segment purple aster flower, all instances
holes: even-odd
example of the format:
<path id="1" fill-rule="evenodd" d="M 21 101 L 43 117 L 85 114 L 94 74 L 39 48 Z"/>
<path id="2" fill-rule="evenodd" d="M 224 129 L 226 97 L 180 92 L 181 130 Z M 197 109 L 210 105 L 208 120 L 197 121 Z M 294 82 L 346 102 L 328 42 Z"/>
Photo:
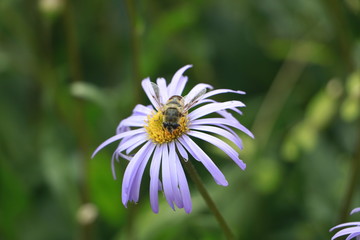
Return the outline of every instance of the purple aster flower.
<path id="1" fill-rule="evenodd" d="M 176 72 L 168 86 L 164 78 L 158 78 L 155 85 L 148 77 L 142 81 L 142 86 L 152 105 L 146 106 L 140 104 L 135 107 L 131 116 L 121 121 L 114 136 L 105 141 L 94 151 L 93 156 L 100 150 L 110 143 L 121 140 L 113 155 L 112 162 L 112 171 L 115 179 L 114 161 L 120 157 L 127 159 L 129 163 L 125 171 L 122 184 L 122 201 L 126 208 L 128 201 L 138 202 L 141 181 L 145 168 L 150 160 L 150 201 L 153 212 L 158 213 L 158 192 L 163 191 L 168 204 L 174 209 L 174 204 L 179 208 L 184 208 L 186 213 L 190 213 L 192 208 L 190 193 L 185 174 L 181 164 L 181 159 L 188 161 L 190 155 L 196 160 L 202 163 L 212 176 L 217 184 L 227 186 L 228 182 L 223 174 L 208 155 L 195 143 L 193 139 L 199 139 L 207 142 L 217 147 L 226 153 L 243 171 L 246 167 L 245 163 L 239 159 L 239 154 L 234 148 L 217 136 L 224 137 L 233 143 L 239 149 L 243 148 L 242 141 L 234 130 L 239 130 L 252 137 L 252 133 L 239 122 L 228 110 L 241 114 L 238 108 L 246 106 L 241 102 L 235 101 L 218 102 L 208 98 L 218 94 L 227 93 L 244 94 L 244 92 L 225 89 L 212 90 L 212 86 L 201 83 L 192 88 L 186 96 L 181 97 L 188 79 L 183 73 L 192 65 L 187 65 Z M 218 116 L 204 117 L 214 113 Z"/>
<path id="2" fill-rule="evenodd" d="M 342 236 L 348 235 L 348 237 L 344 240 L 357 239 L 355 240 L 360 240 L 360 222 L 350 222 L 346 223 L 340 224 L 330 229 L 330 231 L 333 231 L 335 229 L 344 227 L 348 227 L 349 228 L 345 228 L 336 233 L 332 238 L 332 240 Z M 353 214 L 357 212 L 360 212 L 360 208 L 356 208 L 352 210 L 350 214 Z"/>

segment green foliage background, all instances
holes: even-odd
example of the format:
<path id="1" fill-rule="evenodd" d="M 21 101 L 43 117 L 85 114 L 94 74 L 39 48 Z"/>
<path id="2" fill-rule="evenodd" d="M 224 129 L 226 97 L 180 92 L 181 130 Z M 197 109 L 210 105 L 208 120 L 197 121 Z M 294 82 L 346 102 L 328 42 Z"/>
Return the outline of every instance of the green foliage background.
<path id="1" fill-rule="evenodd" d="M 151 213 L 148 196 L 148 174 L 143 177 L 140 202 L 125 209 L 120 200 L 121 177 L 126 165 L 125 159 L 117 165 L 118 180 L 113 180 L 110 168 L 110 160 L 116 144 L 111 145 L 91 160 L 90 155 L 101 142 L 114 134 L 118 122 L 129 115 L 136 103 L 148 103 L 141 89 L 140 81 L 149 75 L 154 81 L 157 77 L 164 77 L 169 81 L 176 70 L 188 63 L 195 66 L 186 72 L 190 79 L 188 89 L 200 82 L 212 84 L 216 88 L 244 89 L 248 94 L 238 98 L 248 105 L 240 121 L 255 133 L 255 141 L 241 133 L 246 148 L 239 154 L 248 165 L 244 173 L 222 153 L 206 144 L 202 145 L 223 171 L 229 182 L 226 188 L 218 186 L 200 165 L 196 165 L 208 190 L 238 239 L 329 239 L 332 234 L 327 231 L 337 223 L 358 218 L 347 216 L 351 209 L 360 206 L 359 178 L 360 166 L 360 2 L 356 0 L 292 0 L 156 1 L 139 1 L 0 0 L 0 239 L 224 239 L 223 234 L 194 185 L 190 182 L 194 211 L 189 215 L 180 210 L 172 211 L 161 195 L 160 214 Z M 239 96 L 218 96 L 221 101 Z"/>

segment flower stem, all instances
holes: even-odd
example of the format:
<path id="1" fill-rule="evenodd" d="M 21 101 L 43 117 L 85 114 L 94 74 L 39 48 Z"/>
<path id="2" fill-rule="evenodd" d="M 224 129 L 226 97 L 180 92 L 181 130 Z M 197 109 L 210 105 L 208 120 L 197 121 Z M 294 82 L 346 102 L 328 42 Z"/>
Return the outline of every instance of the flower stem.
<path id="1" fill-rule="evenodd" d="M 190 161 L 185 162 L 183 158 L 182 164 L 189 175 L 197 187 L 200 193 L 204 199 L 210 210 L 211 210 L 223 231 L 227 239 L 230 240 L 235 239 L 234 235 L 226 222 L 224 218 L 216 206 L 214 202 L 207 191 L 198 173 L 193 165 Z"/>

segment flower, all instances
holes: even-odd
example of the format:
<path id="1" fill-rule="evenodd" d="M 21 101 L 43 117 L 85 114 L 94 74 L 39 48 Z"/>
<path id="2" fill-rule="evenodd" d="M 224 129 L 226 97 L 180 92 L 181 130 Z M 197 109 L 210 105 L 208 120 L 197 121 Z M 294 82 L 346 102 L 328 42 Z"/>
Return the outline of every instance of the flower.
<path id="1" fill-rule="evenodd" d="M 333 240 L 339 237 L 346 235 L 348 235 L 348 236 L 345 240 L 355 239 L 356 237 L 356 240 L 360 240 L 360 222 L 350 222 L 346 223 L 340 224 L 330 229 L 330 231 L 333 231 L 335 229 L 344 227 L 348 227 L 348 228 L 343 229 L 335 234 L 332 238 L 331 240 Z M 356 208 L 352 210 L 350 214 L 353 214 L 357 212 L 360 212 L 360 208 Z M 352 226 L 350 227 L 348 226 Z"/>
<path id="2" fill-rule="evenodd" d="M 149 78 L 142 80 L 142 86 L 152 105 L 146 106 L 140 104 L 135 107 L 131 116 L 121 121 L 114 136 L 102 143 L 94 152 L 92 158 L 101 149 L 113 142 L 121 140 L 113 155 L 112 162 L 112 171 L 115 179 L 114 160 L 120 157 L 127 159 L 129 163 L 125 171 L 122 184 L 122 201 L 125 207 L 129 201 L 138 202 L 141 181 L 146 166 L 150 160 L 150 201 L 153 212 L 158 213 L 158 192 L 162 190 L 168 203 L 174 211 L 174 203 L 179 208 L 184 208 L 186 213 L 190 213 L 192 208 L 190 193 L 185 174 L 180 161 L 188 161 L 190 154 L 193 158 L 202 163 L 212 176 L 217 184 L 227 187 L 228 183 L 223 174 L 206 153 L 194 142 L 193 138 L 201 139 L 214 145 L 226 153 L 243 171 L 246 167 L 244 162 L 240 160 L 237 151 L 227 143 L 219 138 L 208 133 L 213 133 L 224 137 L 232 142 L 237 148 L 242 149 L 242 141 L 233 129 L 237 129 L 252 137 L 252 133 L 239 122 L 228 110 L 241 114 L 237 108 L 246 106 L 240 101 L 217 102 L 208 98 L 215 95 L 225 93 L 245 94 L 244 92 L 225 89 L 212 90 L 212 86 L 201 83 L 196 85 L 185 97 L 181 97 L 188 79 L 183 73 L 192 66 L 187 65 L 177 71 L 168 86 L 164 78 L 158 78 L 156 84 L 151 82 Z M 217 113 L 217 117 L 201 118 L 211 113 Z M 161 167 L 161 181 L 159 176 Z"/>

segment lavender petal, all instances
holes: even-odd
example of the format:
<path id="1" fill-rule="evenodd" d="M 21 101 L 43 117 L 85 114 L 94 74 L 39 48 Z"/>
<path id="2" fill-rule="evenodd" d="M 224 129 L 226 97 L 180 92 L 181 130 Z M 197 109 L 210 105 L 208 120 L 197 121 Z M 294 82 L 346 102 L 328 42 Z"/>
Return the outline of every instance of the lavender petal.
<path id="1" fill-rule="evenodd" d="M 164 78 L 158 78 L 157 80 L 157 84 L 159 88 L 160 99 L 162 104 L 165 104 L 169 97 L 168 94 L 168 90 L 166 84 L 166 82 Z"/>
<path id="2" fill-rule="evenodd" d="M 130 196 L 131 187 L 135 178 L 140 165 L 151 148 L 154 148 L 154 144 L 151 142 L 147 142 L 135 155 L 131 160 L 128 165 L 125 171 L 122 184 L 122 202 L 124 205 L 126 207 L 129 200 Z"/>
<path id="3" fill-rule="evenodd" d="M 180 95 L 181 96 L 186 84 L 188 80 L 188 77 L 186 76 L 181 76 L 180 80 L 179 81 L 178 86 L 177 86 L 175 94 L 178 95 Z"/>
<path id="4" fill-rule="evenodd" d="M 149 78 L 145 78 L 147 79 L 142 80 L 142 85 L 143 89 L 147 96 L 150 101 L 154 107 L 158 110 L 160 109 L 160 107 L 157 101 L 156 102 L 155 93 L 153 87 Z"/>
<path id="5" fill-rule="evenodd" d="M 130 160 L 134 157 L 121 153 L 117 153 L 116 151 L 116 154 L 117 156 L 125 159 L 125 160 L 132 161 Z"/>
<path id="6" fill-rule="evenodd" d="M 118 134 L 110 138 L 105 141 L 99 146 L 97 148 L 94 152 L 91 157 L 93 158 L 100 150 L 109 144 L 113 142 L 121 139 L 128 136 L 145 132 L 146 131 L 142 128 L 140 129 L 138 129 L 125 132 Z"/>
<path id="7" fill-rule="evenodd" d="M 352 210 L 350 214 L 351 215 L 355 213 L 360 212 L 360 208 L 356 208 Z"/>
<path id="8" fill-rule="evenodd" d="M 227 154 L 242 170 L 245 170 L 246 166 L 246 165 L 243 161 L 238 158 L 238 153 L 229 145 L 223 141 L 218 138 L 215 137 L 208 134 L 196 131 L 189 131 L 188 134 L 189 135 L 196 137 L 208 142 L 219 148 Z"/>
<path id="9" fill-rule="evenodd" d="M 176 146 L 180 154 L 184 160 L 186 162 L 187 162 L 189 158 L 188 159 L 188 155 L 186 151 L 182 145 L 178 142 L 174 142 L 176 143 Z"/>
<path id="10" fill-rule="evenodd" d="M 147 120 L 147 117 L 145 115 L 141 115 L 139 116 L 131 116 L 121 121 L 119 126 L 130 127 L 143 127 L 145 124 L 145 120 Z"/>
<path id="11" fill-rule="evenodd" d="M 154 213 L 158 213 L 159 211 L 158 201 L 159 181 L 159 177 L 160 165 L 162 156 L 161 147 L 157 146 L 153 155 L 150 168 L 150 199 L 151 207 Z"/>
<path id="12" fill-rule="evenodd" d="M 357 233 L 355 232 L 360 232 L 360 228 L 358 225 L 357 227 L 353 227 L 344 229 L 336 233 L 331 239 L 332 240 L 333 240 L 341 236 L 343 236 L 348 234 Z"/>
<path id="13" fill-rule="evenodd" d="M 135 143 L 131 146 L 126 149 L 126 154 L 130 154 L 131 152 L 142 144 L 146 141 L 148 140 L 142 140 L 144 139 L 140 140 Z M 147 134 L 143 134 L 146 136 L 147 136 Z"/>
<path id="14" fill-rule="evenodd" d="M 243 148 L 243 143 L 241 139 L 235 131 L 229 127 L 225 125 L 220 124 L 219 126 L 218 124 L 219 127 L 224 129 L 230 132 L 234 137 L 235 138 L 237 139 L 237 142 L 235 142 L 241 151 Z"/>
<path id="15" fill-rule="evenodd" d="M 133 136 L 123 143 L 119 144 L 118 149 L 117 147 L 116 152 L 121 152 L 127 149 L 135 144 L 139 143 L 140 141 L 140 144 L 148 140 L 148 137 L 146 133 L 142 133 L 144 134 L 138 134 Z"/>
<path id="16" fill-rule="evenodd" d="M 177 165 L 178 172 L 177 170 L 178 175 L 180 190 L 184 207 L 186 213 L 190 213 L 192 209 L 192 205 L 189 187 L 188 188 L 188 183 L 183 169 L 181 165 L 180 161 L 177 157 L 176 165 Z M 178 145 L 180 145 L 179 143 Z"/>
<path id="17" fill-rule="evenodd" d="M 235 133 L 235 135 L 228 131 L 218 127 L 206 126 L 202 125 L 199 125 L 195 126 L 190 126 L 191 131 L 192 130 L 195 130 L 204 131 L 217 134 L 226 138 L 233 142 L 240 150 L 242 148 L 242 144 L 237 135 Z"/>
<path id="18" fill-rule="evenodd" d="M 212 96 L 224 93 L 230 93 L 241 94 L 245 94 L 245 92 L 243 91 L 238 90 L 224 89 L 215 89 L 217 90 L 210 91 L 205 94 L 204 95 L 201 101 L 200 100 L 197 104 L 193 105 L 195 106 L 199 104 L 203 103 L 204 100 Z"/>
<path id="19" fill-rule="evenodd" d="M 360 232 L 355 232 L 357 233 L 353 233 L 348 236 L 345 240 L 349 240 L 354 238 L 360 236 Z"/>
<path id="20" fill-rule="evenodd" d="M 138 202 L 140 189 L 141 182 L 144 171 L 147 164 L 150 158 L 150 157 L 154 150 L 156 145 L 154 144 L 150 144 L 150 146 L 147 150 L 147 152 L 140 164 L 140 165 L 136 173 L 133 181 L 130 187 L 129 199 L 132 201 L 137 202 Z"/>
<path id="21" fill-rule="evenodd" d="M 209 125 L 220 126 L 223 124 L 228 126 L 233 127 L 245 133 L 249 136 L 253 138 L 254 138 L 253 134 L 245 127 L 241 124 L 234 118 L 230 119 L 222 118 L 206 118 L 202 119 L 197 119 L 191 122 L 191 126 L 194 125 Z"/>
<path id="22" fill-rule="evenodd" d="M 179 141 L 190 154 L 197 160 L 201 162 L 213 177 L 216 183 L 220 185 L 227 186 L 228 184 L 227 180 L 223 174 L 213 162 L 210 158 L 190 137 L 186 135 L 182 135 L 179 139 Z"/>
<path id="23" fill-rule="evenodd" d="M 175 144 L 173 141 L 168 144 L 169 148 L 169 166 L 170 174 L 172 189 L 174 196 L 174 201 L 177 207 L 182 208 L 183 206 L 182 200 L 179 188 L 178 187 L 178 177 L 176 165 L 176 161 L 178 157 L 177 157 L 175 149 Z"/>
<path id="24" fill-rule="evenodd" d="M 170 172 L 169 159 L 168 145 L 166 143 L 161 145 L 162 147 L 162 167 L 161 165 L 162 171 L 162 179 L 164 192 L 166 200 L 173 210 L 175 210 L 174 207 L 173 203 L 174 199 L 174 195 L 172 189 Z"/>
<path id="25" fill-rule="evenodd" d="M 334 230 L 334 229 L 350 226 L 356 226 L 360 225 L 360 222 L 350 222 L 346 223 L 340 224 L 334 227 L 329 230 L 330 232 Z"/>
<path id="26" fill-rule="evenodd" d="M 117 158 L 116 154 L 117 155 L 115 151 L 112 156 L 111 163 L 111 168 L 113 177 L 116 181 L 117 177 L 116 176 L 115 165 L 115 159 Z"/>
<path id="27" fill-rule="evenodd" d="M 201 117 L 220 110 L 236 107 L 243 107 L 245 106 L 242 102 L 238 101 L 227 101 L 229 102 L 215 103 L 211 103 L 204 106 L 202 106 L 191 112 L 188 116 L 191 121 L 197 119 Z"/>
<path id="28" fill-rule="evenodd" d="M 133 115 L 137 116 L 138 115 L 147 115 L 151 114 L 154 109 L 150 107 L 142 105 L 143 104 L 137 104 L 133 110 Z"/>
<path id="29" fill-rule="evenodd" d="M 198 84 L 190 90 L 190 92 L 184 97 L 185 99 L 185 104 L 189 104 L 199 93 L 205 89 L 212 89 L 213 87 L 211 85 L 207 84 L 199 83 L 201 84 Z M 202 96 L 200 99 L 201 99 L 204 97 Z"/>
<path id="30" fill-rule="evenodd" d="M 179 93 L 178 88 L 179 82 L 184 81 L 184 78 L 182 78 L 183 73 L 187 70 L 187 69 L 192 67 L 192 65 L 186 65 L 178 70 L 174 75 L 168 87 L 168 96 L 179 95 L 182 93 Z"/>

